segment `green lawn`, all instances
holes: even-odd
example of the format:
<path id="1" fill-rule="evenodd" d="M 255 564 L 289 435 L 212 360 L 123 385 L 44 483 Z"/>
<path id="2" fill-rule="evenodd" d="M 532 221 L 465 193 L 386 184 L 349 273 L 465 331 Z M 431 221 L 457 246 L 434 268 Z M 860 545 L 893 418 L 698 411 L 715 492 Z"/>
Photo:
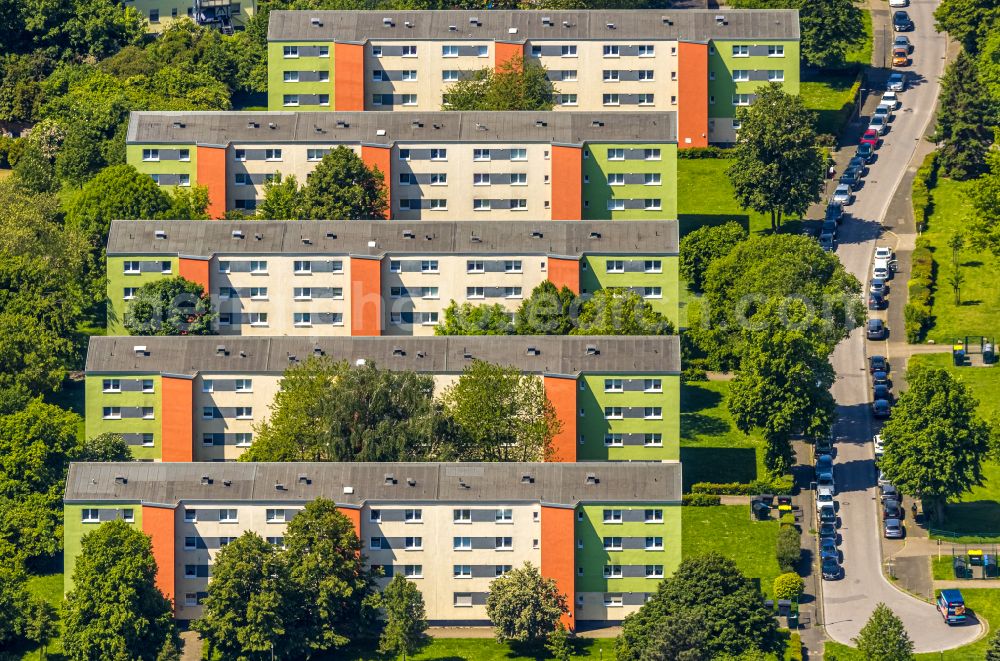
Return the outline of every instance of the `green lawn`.
<path id="1" fill-rule="evenodd" d="M 967 604 L 979 619 L 989 621 L 989 630 L 994 631 L 1000 626 L 1000 590 L 990 589 L 963 589 L 962 594 Z M 984 658 L 990 635 L 988 635 L 969 645 L 952 650 L 941 652 L 918 654 L 914 657 L 919 661 L 979 661 Z M 867 661 L 854 648 L 828 641 L 825 645 L 825 661 Z M 933 626 L 944 626 L 940 620 L 935 620 Z"/>
<path id="2" fill-rule="evenodd" d="M 957 306 L 948 280 L 953 271 L 953 259 L 947 240 L 957 232 L 962 232 L 971 210 L 967 193 L 975 183 L 954 181 L 942 178 L 932 192 L 934 207 L 928 221 L 928 228 L 924 235 L 931 243 L 937 268 L 936 289 L 933 306 L 934 325 L 928 333 L 928 339 L 947 344 L 966 335 L 1000 336 L 1000 290 L 995 284 L 1000 278 L 1000 260 L 988 251 L 978 251 L 971 248 L 964 249 L 960 255 L 961 271 L 965 277 L 961 292 L 961 304 Z"/>
<path id="3" fill-rule="evenodd" d="M 873 42 L 871 14 L 867 10 L 863 12 L 865 25 L 866 37 L 863 43 L 848 51 L 846 57 L 848 68 L 841 70 L 832 70 L 812 71 L 804 67 L 800 89 L 800 95 L 806 107 L 817 112 L 817 133 L 828 134 L 838 135 L 851 114 L 852 109 L 849 105 L 854 99 L 856 92 L 854 85 L 857 79 L 858 69 L 871 65 Z"/>
<path id="4" fill-rule="evenodd" d="M 777 521 L 751 521 L 749 506 L 729 505 L 710 507 L 684 507 L 682 511 L 682 554 L 686 558 L 714 551 L 733 559 L 745 574 L 760 581 L 761 590 L 766 594 L 772 593 L 774 579 L 780 572 L 775 555 L 778 526 Z"/>
<path id="5" fill-rule="evenodd" d="M 38 576 L 34 576 L 29 579 L 28 587 L 31 593 L 42 598 L 59 610 L 63 600 L 63 573 L 53 573 Z M 61 638 L 57 638 L 48 644 L 46 658 L 54 660 L 62 658 L 63 648 Z M 38 649 L 26 653 L 23 657 L 26 661 L 40 658 Z"/>
<path id="6" fill-rule="evenodd" d="M 680 456 L 684 469 L 684 490 L 689 490 L 691 484 L 698 482 L 749 482 L 766 475 L 763 463 L 763 441 L 758 434 L 746 436 L 736 428 L 725 402 L 728 389 L 728 381 L 710 381 L 683 384 L 681 390 L 681 445 Z"/>

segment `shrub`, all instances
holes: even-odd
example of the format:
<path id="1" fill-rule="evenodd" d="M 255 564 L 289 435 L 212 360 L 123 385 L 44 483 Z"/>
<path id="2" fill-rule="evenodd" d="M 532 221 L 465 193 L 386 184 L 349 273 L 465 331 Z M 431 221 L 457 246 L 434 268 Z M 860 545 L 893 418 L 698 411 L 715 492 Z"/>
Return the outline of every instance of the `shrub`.
<path id="1" fill-rule="evenodd" d="M 719 483 L 701 482 L 693 484 L 691 488 L 691 493 L 698 493 L 718 495 L 753 495 L 767 493 L 780 495 L 793 494 L 794 484 L 791 477 L 781 477 L 768 480 L 757 480 L 747 483 Z"/>
<path id="2" fill-rule="evenodd" d="M 775 578 L 773 585 L 774 597 L 778 599 L 796 600 L 801 596 L 804 590 L 804 581 L 796 572 L 786 572 Z"/>
<path id="3" fill-rule="evenodd" d="M 794 514 L 790 512 L 781 515 L 779 521 L 779 525 L 782 527 L 796 527 L 796 523 Z"/>
<path id="4" fill-rule="evenodd" d="M 801 557 L 800 536 L 799 531 L 793 526 L 784 526 L 779 529 L 776 545 L 776 558 L 780 569 L 784 572 L 793 572 Z"/>
<path id="5" fill-rule="evenodd" d="M 906 337 L 909 343 L 917 343 L 922 341 L 933 320 L 931 312 L 936 275 L 936 266 L 933 258 L 933 254 L 925 237 L 920 237 L 917 241 L 912 257 L 911 277 L 908 286 L 908 302 L 904 308 L 904 325 Z"/>
<path id="6" fill-rule="evenodd" d="M 694 366 L 689 366 L 682 371 L 681 378 L 682 383 L 701 382 L 708 381 L 707 373 L 704 369 Z"/>
<path id="7" fill-rule="evenodd" d="M 911 197 L 915 222 L 919 231 L 925 228 L 927 219 L 933 209 L 933 198 L 930 191 L 936 186 L 939 166 L 938 152 L 932 152 L 927 156 L 915 175 Z"/>
<path id="8" fill-rule="evenodd" d="M 721 496 L 713 495 L 702 493 L 683 494 L 683 505 L 700 507 L 709 506 L 721 505 Z"/>
<path id="9" fill-rule="evenodd" d="M 677 150 L 677 158 L 681 159 L 685 158 L 690 159 L 727 158 L 732 157 L 734 151 L 730 148 L 723 148 L 715 146 L 710 146 L 706 147 L 695 147 Z"/>

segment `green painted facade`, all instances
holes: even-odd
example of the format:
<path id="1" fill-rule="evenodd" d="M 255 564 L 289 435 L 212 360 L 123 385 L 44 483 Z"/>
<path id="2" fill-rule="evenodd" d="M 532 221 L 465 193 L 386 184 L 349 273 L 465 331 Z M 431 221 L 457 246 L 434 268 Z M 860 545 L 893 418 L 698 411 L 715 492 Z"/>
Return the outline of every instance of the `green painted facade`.
<path id="1" fill-rule="evenodd" d="M 125 288 L 137 288 L 148 283 L 178 274 L 178 267 L 179 261 L 177 255 L 168 255 L 156 256 L 142 255 L 144 256 L 108 256 L 107 261 L 107 293 L 108 299 L 107 322 L 107 335 L 128 335 L 124 327 L 124 315 L 127 305 L 124 295 Z M 171 273 L 167 274 L 159 271 L 125 275 L 124 270 L 125 261 L 169 261 L 171 265 Z"/>
<path id="2" fill-rule="evenodd" d="M 147 22 L 147 28 L 149 32 L 157 33 L 162 31 L 173 21 L 193 17 L 194 0 L 125 0 L 122 4 L 126 7 L 134 7 Z M 252 11 L 255 3 L 249 0 L 232 4 L 234 26 L 245 26 L 252 15 Z"/>
<path id="3" fill-rule="evenodd" d="M 662 298 L 646 298 L 652 308 L 663 315 L 677 326 L 679 321 L 679 258 L 675 256 L 649 255 L 608 256 L 602 255 L 587 255 L 582 259 L 580 281 L 581 292 L 593 292 L 604 288 L 660 287 Z M 662 273 L 626 271 L 622 273 L 608 272 L 608 260 L 618 260 L 626 262 L 644 262 L 648 260 L 659 260 Z"/>
<path id="4" fill-rule="evenodd" d="M 83 523 L 82 518 L 83 510 L 90 508 L 115 512 L 115 518 L 122 517 L 122 510 L 127 508 L 132 509 L 134 519 L 133 526 L 142 529 L 142 506 L 138 503 L 133 504 L 117 503 L 110 506 L 106 503 L 82 504 L 64 504 L 64 591 L 69 592 L 73 586 L 73 575 L 76 559 L 81 553 L 83 536 L 96 529 L 100 523 Z"/>
<path id="5" fill-rule="evenodd" d="M 159 374 L 144 374 L 131 372 L 126 374 L 109 374 L 87 375 L 85 379 L 85 421 L 86 437 L 91 438 L 103 433 L 153 433 L 153 446 L 130 445 L 134 459 L 160 459 L 162 452 L 161 434 L 162 418 L 161 378 Z M 153 382 L 153 393 L 145 393 L 140 390 L 104 393 L 103 383 L 105 379 L 119 379 L 122 384 L 126 381 L 135 382 L 150 378 Z M 116 407 L 154 407 L 153 419 L 146 419 L 139 417 L 123 417 L 119 419 L 103 419 L 103 407 Z"/>
<path id="6" fill-rule="evenodd" d="M 681 563 L 681 508 L 679 504 L 652 503 L 648 504 L 628 504 L 603 503 L 577 506 L 575 565 L 577 569 L 576 592 L 655 592 L 662 579 L 641 577 L 605 578 L 604 567 L 610 565 L 639 567 L 644 571 L 646 565 L 662 565 L 664 578 L 670 577 Z M 609 551 L 604 548 L 605 537 L 619 537 L 643 540 L 648 537 L 663 537 L 663 550 L 628 549 Z M 604 523 L 604 510 L 621 510 L 624 518 L 628 518 L 627 512 L 637 512 L 638 521 L 624 521 L 620 523 Z M 642 519 L 646 509 L 662 511 L 662 522 L 646 523 Z"/>
<path id="7" fill-rule="evenodd" d="M 293 110 L 304 111 L 328 111 L 335 110 L 334 105 L 335 49 L 333 44 L 328 42 L 268 42 L 268 110 L 273 111 Z M 301 103 L 295 107 L 285 107 L 283 96 L 287 94 L 328 94 L 330 103 L 326 106 Z M 329 82 L 284 82 L 285 71 L 329 71 Z M 294 58 L 285 58 L 283 54 L 285 46 L 316 47 L 326 45 L 329 49 L 329 57 L 301 56 Z"/>
<path id="8" fill-rule="evenodd" d="M 126 144 L 126 162 L 136 168 L 139 172 L 151 175 L 174 175 L 185 174 L 189 175 L 191 187 L 197 185 L 197 148 L 195 144 L 187 145 L 173 143 L 167 144 L 152 144 Z M 189 160 L 182 161 L 178 160 L 143 161 L 143 149 L 181 150 L 179 149 L 189 149 Z M 172 190 L 176 186 L 164 184 L 160 187 L 167 191 Z"/>
<path id="9" fill-rule="evenodd" d="M 577 446 L 577 461 L 679 460 L 680 410 L 680 375 L 620 374 L 586 374 L 578 379 L 577 407 L 583 413 L 578 419 L 577 434 L 584 441 Z M 606 434 L 629 434 L 661 433 L 662 447 L 624 444 L 620 447 L 609 447 L 605 442 Z M 605 392 L 605 381 L 609 379 L 636 380 L 643 381 L 652 378 L 660 378 L 662 392 L 646 392 L 626 389 L 622 392 Z M 646 419 L 642 417 L 627 417 L 609 420 L 605 416 L 605 407 L 661 407 L 662 419 Z"/>
<path id="10" fill-rule="evenodd" d="M 780 70 L 784 72 L 783 89 L 790 94 L 797 95 L 800 91 L 800 50 L 798 41 L 779 40 L 767 41 L 715 40 L 710 43 L 709 54 L 709 118 L 735 118 L 737 106 L 733 105 L 733 96 L 737 94 L 754 94 L 759 87 L 769 84 L 766 79 L 734 82 L 733 71 L 766 72 L 772 70 Z M 784 53 L 783 57 L 773 57 L 765 55 L 741 56 L 734 56 L 732 47 L 741 45 L 762 47 L 771 46 L 783 46 Z"/>
<path id="11" fill-rule="evenodd" d="M 586 220 L 668 220 L 677 218 L 677 145 L 665 143 L 655 144 L 620 143 L 588 143 L 584 145 L 582 196 L 583 200 L 582 217 Z M 660 149 L 660 158 L 656 160 L 610 160 L 608 149 Z M 609 174 L 660 174 L 660 185 L 629 184 L 609 186 L 608 179 Z M 633 209 L 609 210 L 609 200 L 640 200 L 659 199 L 661 207 L 657 210 Z"/>

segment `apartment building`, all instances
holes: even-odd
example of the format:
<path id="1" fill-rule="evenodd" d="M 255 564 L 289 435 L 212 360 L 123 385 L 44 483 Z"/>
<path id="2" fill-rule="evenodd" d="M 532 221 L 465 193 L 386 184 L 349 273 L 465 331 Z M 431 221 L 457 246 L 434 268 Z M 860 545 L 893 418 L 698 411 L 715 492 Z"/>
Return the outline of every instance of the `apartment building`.
<path id="1" fill-rule="evenodd" d="M 433 335 L 449 303 L 501 304 L 512 315 L 537 285 L 546 280 L 585 296 L 606 287 L 636 290 L 655 310 L 678 325 L 678 233 L 676 221 L 496 221 L 491 223 L 370 221 L 113 221 L 107 246 L 108 334 L 123 336 L 125 311 L 138 288 L 151 281 L 178 275 L 202 284 L 219 314 L 218 333 L 226 335 Z"/>
<path id="2" fill-rule="evenodd" d="M 796 10 L 676 9 L 593 11 L 453 10 L 449 11 L 271 11 L 268 32 L 269 110 L 290 109 L 329 111 L 436 111 L 445 105 L 449 86 L 477 71 L 526 58 L 545 67 L 555 90 L 556 111 L 628 111 L 677 112 L 680 148 L 734 142 L 736 107 L 752 103 L 756 89 L 769 81 L 780 82 L 789 93 L 799 93 L 799 22 Z"/>
<path id="3" fill-rule="evenodd" d="M 174 21 L 188 19 L 205 26 L 217 28 L 225 34 L 231 34 L 236 30 L 244 28 L 257 9 L 255 0 L 122 0 L 122 6 L 134 8 L 147 22 L 147 30 L 152 33 L 160 33 Z"/>
<path id="4" fill-rule="evenodd" d="M 676 218 L 676 114 L 671 112 L 426 112 L 418 114 L 355 112 L 132 112 L 127 133 L 127 161 L 165 187 L 200 185 L 208 188 L 210 217 L 222 218 L 227 210 L 254 211 L 262 198 L 264 184 L 278 173 L 296 176 L 301 183 L 332 148 L 343 145 L 355 151 L 369 167 L 377 167 L 385 178 L 389 207 L 387 217 L 402 220 L 656 220 Z"/>
<path id="5" fill-rule="evenodd" d="M 560 462 L 593 461 L 673 461 L 679 458 L 680 350 L 677 336 L 536 336 L 390 337 L 225 337 L 197 336 L 119 337 L 95 336 L 90 339 L 85 374 L 86 437 L 108 432 L 121 434 L 139 460 L 173 462 L 236 460 L 253 442 L 254 427 L 266 419 L 285 370 L 315 355 L 356 364 L 373 363 L 383 369 L 416 371 L 433 377 L 438 395 L 476 360 L 516 367 L 543 380 L 545 391 L 562 425 L 553 443 L 553 460 Z"/>
<path id="6" fill-rule="evenodd" d="M 149 534 L 158 565 L 157 586 L 174 602 L 175 616 L 181 621 L 200 617 L 218 550 L 249 529 L 277 546 L 282 544 L 288 522 L 311 500 L 321 497 L 332 500 L 353 523 L 363 547 L 366 562 L 384 571 L 383 585 L 397 572 L 414 581 L 423 594 L 429 622 L 434 625 L 489 625 L 485 604 L 491 580 L 530 561 L 566 595 L 570 611 L 563 620 L 571 629 L 579 622 L 614 624 L 639 608 L 674 571 L 681 560 L 681 465 L 676 462 L 624 463 L 544 464 L 500 463 L 305 463 L 71 464 L 65 494 L 65 586 L 69 591 L 82 537 L 106 520 L 123 519 Z"/>

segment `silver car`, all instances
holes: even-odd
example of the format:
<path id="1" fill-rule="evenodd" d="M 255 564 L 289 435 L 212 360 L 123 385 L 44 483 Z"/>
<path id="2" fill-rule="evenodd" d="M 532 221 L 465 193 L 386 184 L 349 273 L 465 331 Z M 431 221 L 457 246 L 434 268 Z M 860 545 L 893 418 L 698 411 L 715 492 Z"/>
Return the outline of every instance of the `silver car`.
<path id="1" fill-rule="evenodd" d="M 851 188 L 848 184 L 839 184 L 836 188 L 832 197 L 833 201 L 839 203 L 844 206 L 850 205 L 853 201 L 853 194 Z"/>
<path id="2" fill-rule="evenodd" d="M 886 133 L 888 126 L 886 117 L 875 114 L 871 118 L 868 127 L 869 130 L 875 130 L 879 135 L 883 135 Z"/>
<path id="3" fill-rule="evenodd" d="M 906 78 L 904 74 L 897 72 L 890 74 L 887 85 L 887 91 L 901 92 L 905 90 L 906 86 Z"/>
<path id="4" fill-rule="evenodd" d="M 902 523 L 899 519 L 892 518 L 884 520 L 884 536 L 889 539 L 902 539 L 904 536 L 904 531 Z"/>

